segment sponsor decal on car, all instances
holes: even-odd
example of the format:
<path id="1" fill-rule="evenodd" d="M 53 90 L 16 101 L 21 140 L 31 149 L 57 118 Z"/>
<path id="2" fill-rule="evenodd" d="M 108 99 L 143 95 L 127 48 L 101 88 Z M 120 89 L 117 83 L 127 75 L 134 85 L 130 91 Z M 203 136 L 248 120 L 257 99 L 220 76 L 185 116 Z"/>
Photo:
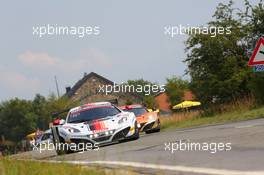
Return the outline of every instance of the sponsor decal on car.
<path id="1" fill-rule="evenodd" d="M 100 132 L 108 130 L 108 126 L 107 128 L 106 125 L 104 121 L 96 121 L 92 122 L 89 126 L 91 131 L 93 131 L 95 133 L 96 132 Z"/>

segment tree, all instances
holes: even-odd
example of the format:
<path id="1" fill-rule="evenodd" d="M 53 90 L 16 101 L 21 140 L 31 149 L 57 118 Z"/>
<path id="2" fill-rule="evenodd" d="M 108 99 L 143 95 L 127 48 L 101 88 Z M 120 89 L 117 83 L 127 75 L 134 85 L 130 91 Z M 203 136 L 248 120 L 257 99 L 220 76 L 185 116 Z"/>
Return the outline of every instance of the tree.
<path id="1" fill-rule="evenodd" d="M 255 76 L 253 74 L 252 69 L 247 66 L 248 59 L 248 51 L 252 50 L 252 46 L 255 39 L 261 32 L 263 35 L 263 6 L 261 2 L 258 6 L 253 7 L 245 0 L 246 11 L 244 12 L 241 10 L 233 7 L 234 3 L 231 0 L 227 5 L 223 4 L 219 4 L 214 15 L 214 20 L 208 23 L 208 27 L 225 27 L 223 28 L 231 27 L 231 34 L 223 34 L 213 37 L 209 34 L 190 34 L 186 44 L 187 59 L 184 61 L 188 64 L 188 68 L 187 72 L 191 75 L 191 87 L 197 98 L 203 102 L 203 104 L 222 103 L 228 102 L 241 97 L 249 95 L 252 91 L 249 86 L 252 82 Z"/>
<path id="2" fill-rule="evenodd" d="M 247 25 L 249 29 L 247 40 L 248 42 L 248 49 L 250 53 L 252 52 L 256 43 L 259 38 L 260 37 L 264 37 L 264 6 L 261 0 L 258 4 L 259 5 L 253 6 L 247 1 L 245 1 L 246 8 L 246 12 L 241 13 L 241 17 L 245 22 Z M 249 85 L 251 92 L 255 97 L 258 103 L 263 104 L 264 104 L 264 90 L 263 92 L 264 86 L 264 73 L 262 72 L 257 72 L 259 73 L 254 73 L 252 76 L 252 80 L 251 80 Z"/>
<path id="3" fill-rule="evenodd" d="M 33 110 L 37 117 L 37 127 L 43 130 L 48 128 L 48 120 L 49 122 L 48 115 L 49 115 L 47 109 L 46 110 L 47 102 L 45 97 L 40 95 L 41 94 L 36 94 L 36 95 L 33 101 L 32 102 Z"/>
<path id="4" fill-rule="evenodd" d="M 4 135 L 5 139 L 16 142 L 20 141 L 23 138 L 28 134 L 34 131 L 36 127 L 36 123 L 37 117 L 34 113 L 33 111 L 33 107 L 31 101 L 23 100 L 21 100 L 17 98 L 1 103 L 0 106 L 0 121 L 1 119 L 0 126 L 0 131 L 1 135 Z"/>
<path id="5" fill-rule="evenodd" d="M 179 103 L 183 101 L 184 92 L 187 88 L 188 90 L 189 82 L 180 78 L 176 76 L 175 76 L 171 78 L 167 78 L 166 88 L 166 92 L 168 96 L 169 101 L 171 105 L 172 106 Z"/>
<path id="6" fill-rule="evenodd" d="M 68 98 L 64 97 L 58 98 L 54 95 L 50 95 L 47 99 L 39 94 L 37 94 L 33 101 L 27 100 L 22 100 L 17 98 L 6 101 L 0 104 L 0 136 L 4 136 L 8 140 L 15 142 L 20 142 L 27 134 L 34 132 L 38 128 L 44 130 L 48 128 L 49 124 L 52 120 L 52 112 L 59 112 L 66 109 L 76 106 L 77 104 L 71 102 Z M 60 116 L 63 117 L 65 116 Z"/>
<path id="7" fill-rule="evenodd" d="M 54 119 L 52 115 L 54 113 L 63 111 L 70 108 L 75 107 L 79 105 L 77 101 L 74 102 L 69 99 L 68 97 L 64 96 L 57 98 L 56 95 L 52 94 L 47 98 L 47 100 L 46 109 L 49 121 L 50 122 Z M 66 114 L 62 114 L 58 117 L 62 118 L 65 118 L 67 114 L 65 111 Z"/>
<path id="8" fill-rule="evenodd" d="M 126 84 L 131 85 L 135 87 L 135 89 L 139 86 L 143 87 L 141 92 L 136 92 L 142 100 L 142 101 L 147 108 L 156 108 L 157 106 L 154 95 L 156 95 L 159 91 L 160 90 L 159 88 L 154 91 L 153 91 L 152 87 L 154 86 L 159 87 L 156 83 L 153 83 L 149 81 L 142 79 L 138 79 L 136 80 L 128 80 Z M 149 88 L 146 88 L 147 86 Z M 143 91 L 145 90 L 146 90 L 147 91 Z"/>
<path id="9" fill-rule="evenodd" d="M 156 94 L 158 92 L 154 92 L 152 88 L 146 88 L 144 91 L 144 87 L 159 86 L 155 83 L 153 83 L 149 81 L 142 79 L 138 79 L 136 80 L 128 80 L 127 83 L 124 84 L 126 84 L 134 86 L 136 88 L 140 86 L 143 87 L 142 91 L 140 92 L 136 92 L 142 99 L 146 96 L 150 96 L 149 95 L 151 96 Z"/>
<path id="10" fill-rule="evenodd" d="M 149 109 L 156 109 L 157 107 L 156 101 L 154 96 L 145 96 L 143 100 L 144 105 Z"/>

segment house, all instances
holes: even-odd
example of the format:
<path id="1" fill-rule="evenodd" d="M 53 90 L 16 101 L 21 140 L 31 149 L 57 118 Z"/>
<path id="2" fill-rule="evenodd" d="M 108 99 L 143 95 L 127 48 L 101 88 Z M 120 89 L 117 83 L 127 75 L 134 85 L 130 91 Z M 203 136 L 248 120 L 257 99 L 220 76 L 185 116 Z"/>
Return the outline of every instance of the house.
<path id="1" fill-rule="evenodd" d="M 160 92 L 162 93 L 159 93 L 155 96 L 155 100 L 158 107 L 160 111 L 166 112 L 170 112 L 171 111 L 170 108 L 169 100 L 167 94 L 164 92 Z"/>
<path id="2" fill-rule="evenodd" d="M 155 100 L 157 105 L 160 110 L 160 111 L 167 112 L 171 112 L 171 110 L 170 106 L 171 106 L 169 102 L 168 95 L 167 97 L 166 90 L 165 92 L 157 93 L 159 94 L 155 95 Z M 183 101 L 190 101 L 194 100 L 194 96 L 192 92 L 190 90 L 186 90 L 185 92 L 184 90 L 184 94 Z"/>
<path id="3" fill-rule="evenodd" d="M 119 105 L 125 105 L 126 103 L 133 102 L 137 103 L 141 101 L 140 97 L 137 94 L 131 93 L 114 92 L 107 94 L 104 91 L 103 86 L 104 88 L 108 85 L 114 86 L 114 82 L 94 72 L 88 73 L 90 74 L 85 73 L 82 79 L 79 80 L 72 88 L 70 87 L 66 87 L 66 94 L 64 94 L 70 98 L 70 99 L 74 101 L 78 101 L 81 103 L 87 103 L 103 101 L 110 101 Z"/>

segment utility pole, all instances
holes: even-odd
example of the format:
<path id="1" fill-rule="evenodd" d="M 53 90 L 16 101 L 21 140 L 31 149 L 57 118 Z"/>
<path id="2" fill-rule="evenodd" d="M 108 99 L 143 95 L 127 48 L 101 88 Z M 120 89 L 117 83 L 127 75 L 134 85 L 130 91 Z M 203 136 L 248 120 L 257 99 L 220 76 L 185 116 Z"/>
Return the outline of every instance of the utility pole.
<path id="1" fill-rule="evenodd" d="M 58 85 L 56 74 L 54 78 L 55 78 L 55 81 L 57 93 L 58 99 L 60 96 Z"/>

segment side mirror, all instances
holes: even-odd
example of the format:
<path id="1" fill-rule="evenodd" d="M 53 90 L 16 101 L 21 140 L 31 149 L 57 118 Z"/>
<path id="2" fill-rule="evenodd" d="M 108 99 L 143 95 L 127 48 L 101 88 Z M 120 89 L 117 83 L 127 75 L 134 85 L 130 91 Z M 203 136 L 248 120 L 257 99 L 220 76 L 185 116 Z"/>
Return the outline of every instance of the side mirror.
<path id="1" fill-rule="evenodd" d="M 63 119 L 61 119 L 59 123 L 61 125 L 65 124 L 67 122 Z"/>
<path id="2" fill-rule="evenodd" d="M 55 120 L 54 119 L 53 125 L 61 125 L 65 124 L 66 121 L 63 119 L 59 119 L 59 118 Z"/>

